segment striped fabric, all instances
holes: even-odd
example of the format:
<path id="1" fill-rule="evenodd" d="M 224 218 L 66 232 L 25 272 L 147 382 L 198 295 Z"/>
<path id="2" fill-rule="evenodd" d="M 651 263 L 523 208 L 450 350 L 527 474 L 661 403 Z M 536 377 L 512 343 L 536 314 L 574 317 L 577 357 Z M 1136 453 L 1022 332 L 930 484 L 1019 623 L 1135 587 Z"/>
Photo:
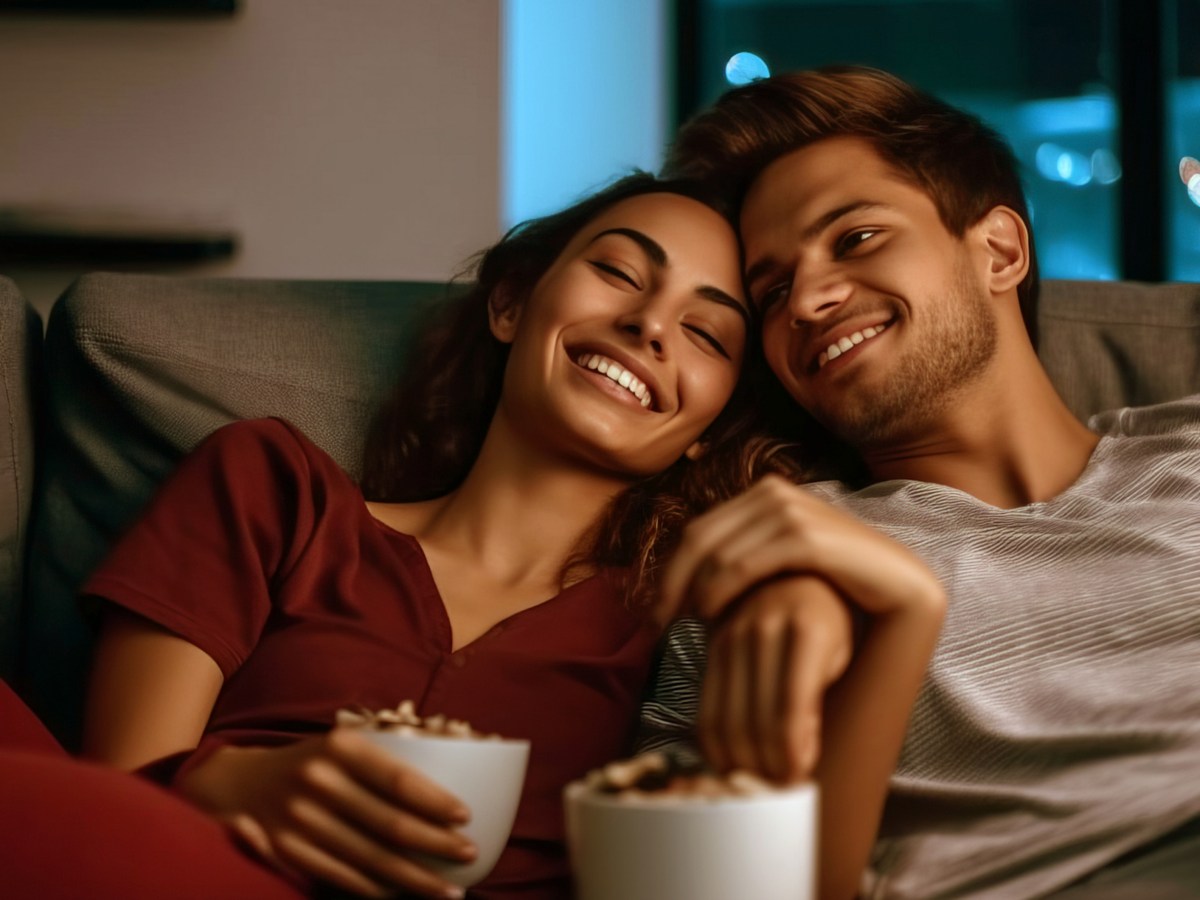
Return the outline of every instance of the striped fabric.
<path id="1" fill-rule="evenodd" d="M 951 488 L 909 481 L 889 481 L 853 493 L 828 481 L 812 488 L 902 541 L 926 559 L 946 585 L 952 600 L 941 638 L 910 724 L 864 894 L 873 898 L 1013 898 L 1042 896 L 1079 879 L 1200 816 L 1200 395 L 1171 403 L 1101 414 L 1089 423 L 1103 437 L 1077 484 L 1050 501 L 1007 511 Z M 671 634 L 658 685 L 643 714 L 648 743 L 685 742 L 703 665 L 703 629 L 685 622 Z M 1200 896 L 1200 882 L 1175 893 L 1156 896 Z"/>

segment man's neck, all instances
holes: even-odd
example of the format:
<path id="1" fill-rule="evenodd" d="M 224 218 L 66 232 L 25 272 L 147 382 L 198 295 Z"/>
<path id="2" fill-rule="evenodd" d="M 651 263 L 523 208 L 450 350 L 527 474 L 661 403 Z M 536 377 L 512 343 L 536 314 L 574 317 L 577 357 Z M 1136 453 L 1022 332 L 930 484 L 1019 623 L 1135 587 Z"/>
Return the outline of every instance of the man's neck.
<path id="1" fill-rule="evenodd" d="M 1076 419 L 1062 402 L 1031 349 L 1017 351 L 1018 359 L 993 367 L 987 376 L 962 388 L 936 420 L 921 427 L 919 436 L 863 451 L 863 458 L 874 481 L 905 479 L 943 484 L 964 491 L 993 506 L 1009 509 L 1051 499 L 1073 485 L 1085 468 L 1099 438 Z"/>

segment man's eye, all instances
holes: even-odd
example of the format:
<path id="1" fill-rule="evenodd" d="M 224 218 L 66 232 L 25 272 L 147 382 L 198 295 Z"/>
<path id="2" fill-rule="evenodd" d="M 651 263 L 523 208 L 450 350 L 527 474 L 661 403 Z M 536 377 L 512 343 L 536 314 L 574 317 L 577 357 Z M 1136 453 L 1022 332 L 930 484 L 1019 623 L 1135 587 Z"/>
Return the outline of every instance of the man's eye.
<path id="1" fill-rule="evenodd" d="M 877 229 L 860 229 L 862 230 L 853 231 L 845 235 L 839 239 L 836 245 L 836 251 L 839 256 L 845 255 L 852 252 L 864 243 L 879 233 Z"/>
<path id="2" fill-rule="evenodd" d="M 640 284 L 636 281 L 632 275 L 616 266 L 598 260 L 594 260 L 589 263 L 598 270 L 623 280 L 636 289 L 640 289 Z"/>
<path id="3" fill-rule="evenodd" d="M 758 309 L 760 313 L 764 312 L 780 300 L 786 297 L 791 288 L 791 283 L 785 282 L 769 288 L 760 295 L 757 302 Z"/>

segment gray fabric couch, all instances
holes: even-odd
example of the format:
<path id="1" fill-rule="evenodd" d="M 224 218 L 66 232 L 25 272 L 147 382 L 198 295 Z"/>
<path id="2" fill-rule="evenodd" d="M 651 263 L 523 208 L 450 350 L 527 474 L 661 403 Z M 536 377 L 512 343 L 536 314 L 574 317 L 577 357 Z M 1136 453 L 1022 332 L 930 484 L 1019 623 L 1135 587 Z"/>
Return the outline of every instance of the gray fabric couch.
<path id="1" fill-rule="evenodd" d="M 76 602 L 76 588 L 180 456 L 215 428 L 234 419 L 278 414 L 292 420 L 354 475 L 366 423 L 401 368 L 414 327 L 446 292 L 443 285 L 410 283 L 271 281 L 96 274 L 83 277 L 55 305 L 40 349 L 40 325 L 11 283 L 0 278 L 0 426 L 4 440 L 0 479 L 0 673 L 9 678 L 68 745 L 76 743 L 91 634 Z M 1200 286 L 1089 282 L 1047 282 L 1040 317 L 1043 361 L 1073 411 L 1082 418 L 1103 408 L 1150 403 L 1200 391 Z"/>

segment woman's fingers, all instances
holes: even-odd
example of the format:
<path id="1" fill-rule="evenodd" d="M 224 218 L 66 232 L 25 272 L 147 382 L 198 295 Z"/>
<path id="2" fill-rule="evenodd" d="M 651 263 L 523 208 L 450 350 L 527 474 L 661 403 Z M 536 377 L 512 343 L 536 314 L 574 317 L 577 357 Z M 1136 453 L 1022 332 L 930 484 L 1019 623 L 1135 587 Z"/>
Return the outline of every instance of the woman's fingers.
<path id="1" fill-rule="evenodd" d="M 692 586 L 700 578 L 715 564 L 712 554 L 731 538 L 744 530 L 760 518 L 760 508 L 763 502 L 763 483 L 773 480 L 784 481 L 773 476 L 768 476 L 744 493 L 695 518 L 685 529 L 680 544 L 667 566 L 662 579 L 660 592 L 661 598 L 656 614 L 663 623 L 672 620 L 687 603 Z"/>
<path id="2" fill-rule="evenodd" d="M 311 796 L 335 812 L 339 817 L 394 849 L 413 850 L 461 861 L 472 859 L 476 851 L 469 839 L 444 823 L 426 818 L 420 812 L 421 806 L 404 802 L 392 802 L 356 780 L 357 772 L 341 768 L 335 758 L 314 757 L 303 764 L 297 774 L 303 785 L 303 796 Z M 413 770 L 387 756 L 379 762 L 389 767 L 398 766 L 398 779 L 415 785 L 417 795 L 431 786 L 438 795 L 450 796 Z M 375 776 L 386 781 L 386 776 Z"/>
<path id="3" fill-rule="evenodd" d="M 330 757 L 337 762 L 360 783 L 388 801 L 430 821 L 451 825 L 465 824 L 470 819 L 470 811 L 462 801 L 415 769 L 403 763 L 350 728 L 335 728 L 329 735 L 326 742 Z"/>
<path id="4" fill-rule="evenodd" d="M 452 825 L 467 820 L 467 810 L 457 799 L 381 749 L 343 728 L 279 748 L 222 748 L 186 775 L 179 785 L 189 797 L 223 821 L 251 849 L 288 874 L 317 878 L 370 897 L 402 889 L 433 897 L 461 896 L 461 891 L 428 870 L 420 861 L 422 853 L 464 862 L 475 857 L 474 847 Z"/>
<path id="5" fill-rule="evenodd" d="M 287 864 L 302 867 L 325 880 L 367 896 L 383 896 L 393 893 L 397 887 L 429 897 L 462 896 L 456 887 L 396 850 L 392 845 L 381 843 L 368 834 L 343 820 L 318 800 L 301 797 L 290 802 L 288 811 L 293 827 L 281 830 L 276 837 L 276 851 Z"/>

